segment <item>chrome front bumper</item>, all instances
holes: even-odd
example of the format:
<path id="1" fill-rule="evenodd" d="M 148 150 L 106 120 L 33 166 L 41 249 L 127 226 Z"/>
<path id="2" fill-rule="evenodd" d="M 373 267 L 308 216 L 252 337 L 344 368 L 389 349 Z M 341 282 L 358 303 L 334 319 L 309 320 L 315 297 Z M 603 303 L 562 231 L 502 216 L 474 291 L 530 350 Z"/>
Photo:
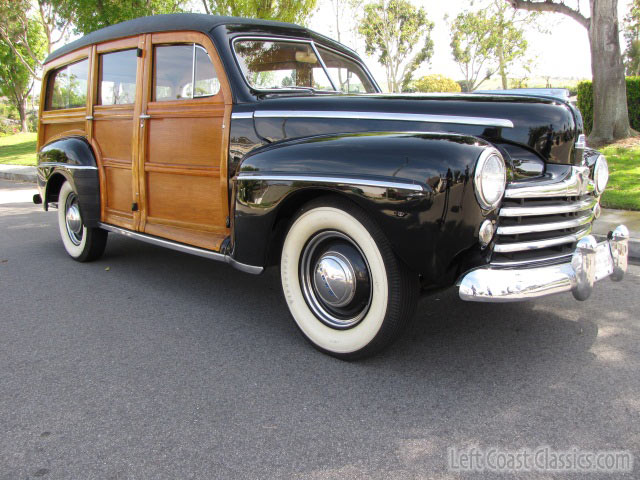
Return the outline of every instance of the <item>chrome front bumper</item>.
<path id="1" fill-rule="evenodd" d="M 593 236 L 589 235 L 579 241 L 570 263 L 542 267 L 526 268 L 500 269 L 489 266 L 476 269 L 466 273 L 458 283 L 460 298 L 467 301 L 490 302 L 500 302 L 519 301 L 563 292 L 571 291 L 577 300 L 585 300 L 590 296 L 595 282 L 609 276 L 614 281 L 621 281 L 627 269 L 629 231 L 623 224 L 610 233 L 607 240 L 598 244 Z"/>

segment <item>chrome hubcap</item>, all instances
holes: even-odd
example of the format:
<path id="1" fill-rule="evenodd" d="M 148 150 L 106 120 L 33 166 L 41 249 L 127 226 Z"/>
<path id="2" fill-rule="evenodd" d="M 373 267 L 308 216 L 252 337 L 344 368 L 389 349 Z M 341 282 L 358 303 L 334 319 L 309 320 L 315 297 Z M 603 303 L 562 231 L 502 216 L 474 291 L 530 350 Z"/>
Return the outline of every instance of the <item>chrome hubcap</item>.
<path id="1" fill-rule="evenodd" d="M 300 279 L 305 300 L 318 319 L 330 327 L 344 329 L 353 327 L 366 315 L 371 302 L 372 290 L 368 265 L 362 251 L 348 236 L 336 231 L 325 231 L 317 234 L 309 240 L 302 253 L 300 264 Z"/>
<path id="2" fill-rule="evenodd" d="M 65 220 L 67 233 L 71 241 L 76 245 L 80 245 L 83 234 L 83 226 L 76 195 L 72 192 L 67 198 L 65 206 Z"/>
<path id="3" fill-rule="evenodd" d="M 352 266 L 346 257 L 340 253 L 331 251 L 323 255 L 316 264 L 315 273 L 313 280 L 313 287 L 322 300 L 326 303 L 334 307 L 342 307 L 348 304 L 352 300 L 355 293 L 356 282 L 355 281 L 355 273 Z"/>

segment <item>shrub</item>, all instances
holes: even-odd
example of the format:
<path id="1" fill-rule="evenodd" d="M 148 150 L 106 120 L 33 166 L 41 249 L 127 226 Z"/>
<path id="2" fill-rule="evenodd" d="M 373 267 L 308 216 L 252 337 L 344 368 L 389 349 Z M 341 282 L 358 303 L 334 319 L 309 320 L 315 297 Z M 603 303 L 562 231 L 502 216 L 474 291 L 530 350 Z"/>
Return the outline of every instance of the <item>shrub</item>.
<path id="1" fill-rule="evenodd" d="M 578 84 L 578 96 L 577 105 L 582 115 L 584 124 L 585 133 L 590 135 L 593 125 L 593 90 L 591 81 L 583 81 Z M 627 95 L 627 102 L 629 113 L 629 119 L 631 126 L 634 130 L 640 130 L 640 77 L 626 77 Z"/>
<path id="2" fill-rule="evenodd" d="M 412 87 L 418 92 L 451 92 L 456 93 L 461 92 L 461 87 L 458 83 L 451 79 L 442 75 L 436 74 L 432 75 L 428 75 L 412 82 Z"/>

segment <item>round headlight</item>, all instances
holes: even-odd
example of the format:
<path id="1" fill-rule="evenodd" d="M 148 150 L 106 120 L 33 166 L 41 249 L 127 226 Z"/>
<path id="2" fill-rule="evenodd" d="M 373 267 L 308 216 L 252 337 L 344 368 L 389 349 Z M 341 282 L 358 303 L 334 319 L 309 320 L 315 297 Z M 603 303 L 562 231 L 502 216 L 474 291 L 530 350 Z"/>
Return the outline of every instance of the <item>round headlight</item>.
<path id="1" fill-rule="evenodd" d="M 609 177 L 608 163 L 603 155 L 600 155 L 596 161 L 594 169 L 594 181 L 596 192 L 599 195 L 603 193 L 607 185 Z"/>
<path id="2" fill-rule="evenodd" d="M 491 148 L 485 150 L 480 156 L 477 163 L 474 180 L 476 196 L 481 206 L 485 209 L 489 210 L 495 208 L 502 198 L 506 187 L 506 169 L 504 161 L 498 150 Z"/>

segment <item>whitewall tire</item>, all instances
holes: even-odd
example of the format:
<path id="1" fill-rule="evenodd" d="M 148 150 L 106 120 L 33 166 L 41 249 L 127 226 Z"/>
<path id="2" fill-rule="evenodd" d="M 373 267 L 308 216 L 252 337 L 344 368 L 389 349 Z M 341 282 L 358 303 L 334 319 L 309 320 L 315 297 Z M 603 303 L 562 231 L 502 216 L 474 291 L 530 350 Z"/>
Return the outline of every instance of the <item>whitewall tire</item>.
<path id="1" fill-rule="evenodd" d="M 78 200 L 78 196 L 70 183 L 67 180 L 62 186 L 58 198 L 58 222 L 61 238 L 65 249 L 70 256 L 74 259 L 82 262 L 94 260 L 100 257 L 103 253 L 106 246 L 107 232 L 98 228 L 89 228 L 84 224 L 81 213 Z"/>
<path id="2" fill-rule="evenodd" d="M 284 295 L 293 318 L 303 334 L 316 348 L 339 358 L 350 359 L 362 358 L 377 352 L 395 340 L 414 312 L 418 293 L 418 276 L 407 269 L 392 251 L 388 241 L 379 228 L 357 205 L 338 197 L 323 197 L 304 206 L 291 224 L 284 242 L 281 258 L 281 278 Z"/>

